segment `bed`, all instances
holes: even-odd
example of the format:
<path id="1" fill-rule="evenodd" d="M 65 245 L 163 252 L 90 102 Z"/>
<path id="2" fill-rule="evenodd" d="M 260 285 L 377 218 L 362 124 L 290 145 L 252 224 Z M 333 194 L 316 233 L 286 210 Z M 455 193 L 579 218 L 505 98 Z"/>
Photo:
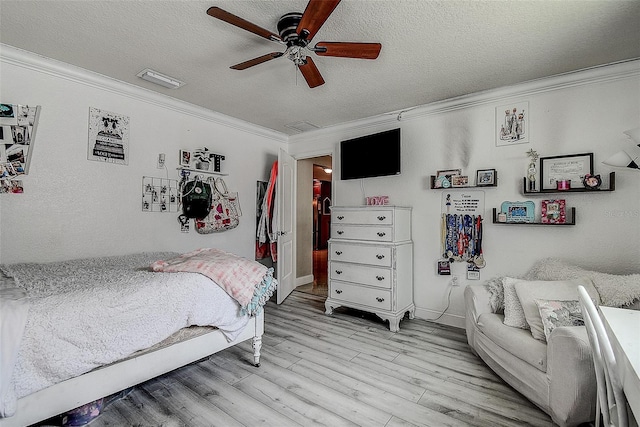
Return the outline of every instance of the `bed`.
<path id="1" fill-rule="evenodd" d="M 148 253 L 67 261 L 54 263 L 0 265 L 1 336 L 0 371 L 0 426 L 26 426 L 62 413 L 135 385 L 244 341 L 252 339 L 254 364 L 259 365 L 261 338 L 264 331 L 263 307 L 277 285 L 271 270 L 257 263 L 214 249 L 200 249 L 187 254 L 167 253 Z M 238 284 L 251 281 L 251 286 Z"/>

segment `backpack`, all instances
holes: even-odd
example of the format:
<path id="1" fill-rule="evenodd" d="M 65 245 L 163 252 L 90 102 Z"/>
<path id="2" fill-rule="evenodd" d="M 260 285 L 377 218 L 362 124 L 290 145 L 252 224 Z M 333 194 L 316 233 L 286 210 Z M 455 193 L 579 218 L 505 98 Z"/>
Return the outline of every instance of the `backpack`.
<path id="1" fill-rule="evenodd" d="M 182 189 L 182 196 L 183 214 L 188 218 L 192 218 L 201 219 L 206 217 L 211 209 L 212 199 L 212 193 L 210 185 L 198 178 L 185 183 Z"/>

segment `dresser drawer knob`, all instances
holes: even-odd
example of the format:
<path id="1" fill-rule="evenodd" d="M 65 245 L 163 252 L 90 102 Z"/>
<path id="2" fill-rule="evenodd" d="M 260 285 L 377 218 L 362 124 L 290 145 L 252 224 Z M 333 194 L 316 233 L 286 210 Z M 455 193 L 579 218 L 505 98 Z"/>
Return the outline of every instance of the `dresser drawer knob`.
<path id="1" fill-rule="evenodd" d="M 380 297 L 376 297 L 376 300 L 379 302 L 383 302 L 384 300 L 384 298 Z"/>
<path id="2" fill-rule="evenodd" d="M 340 255 L 344 252 L 340 251 L 335 251 L 335 254 L 339 256 Z"/>
<path id="3" fill-rule="evenodd" d="M 337 216 L 338 221 L 339 220 L 343 220 L 344 218 L 344 216 L 340 215 L 341 216 Z"/>
<path id="4" fill-rule="evenodd" d="M 376 276 L 376 278 L 379 282 L 380 281 L 384 280 L 384 276 Z"/>
<path id="5" fill-rule="evenodd" d="M 377 259 L 381 260 L 385 258 L 385 256 L 381 254 L 377 254 L 376 257 Z"/>
<path id="6" fill-rule="evenodd" d="M 376 218 L 380 221 L 382 221 L 386 219 L 386 216 L 379 216 Z"/>
<path id="7" fill-rule="evenodd" d="M 335 291 L 337 294 L 341 294 L 343 291 L 339 289 L 337 289 Z"/>
<path id="8" fill-rule="evenodd" d="M 387 234 L 384 232 L 377 232 L 377 234 L 379 237 L 383 237 Z"/>
<path id="9" fill-rule="evenodd" d="M 341 235 L 345 232 L 342 230 L 338 230 L 337 233 L 339 235 Z"/>
<path id="10" fill-rule="evenodd" d="M 341 270 L 335 270 L 336 274 L 340 275 L 341 274 L 344 272 Z"/>

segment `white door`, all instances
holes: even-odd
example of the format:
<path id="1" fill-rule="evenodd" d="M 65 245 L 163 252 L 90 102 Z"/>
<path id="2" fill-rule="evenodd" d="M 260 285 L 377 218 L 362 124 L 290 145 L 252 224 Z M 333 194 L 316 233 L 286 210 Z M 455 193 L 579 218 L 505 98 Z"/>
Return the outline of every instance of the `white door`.
<path id="1" fill-rule="evenodd" d="M 276 196 L 278 207 L 278 227 L 277 256 L 277 276 L 279 284 L 277 290 L 277 303 L 281 304 L 288 295 L 292 292 L 295 287 L 294 272 L 294 246 L 295 238 L 294 234 L 295 216 L 295 159 L 280 148 L 278 159 L 278 171 L 276 189 Z"/>

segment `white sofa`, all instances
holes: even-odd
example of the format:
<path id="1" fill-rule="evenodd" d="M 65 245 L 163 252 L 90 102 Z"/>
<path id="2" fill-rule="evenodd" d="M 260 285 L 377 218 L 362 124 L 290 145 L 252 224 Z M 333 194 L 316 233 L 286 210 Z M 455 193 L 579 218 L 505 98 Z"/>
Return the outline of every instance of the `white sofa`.
<path id="1" fill-rule="evenodd" d="M 482 285 L 470 285 L 465 289 L 466 315 L 466 330 L 468 342 L 475 353 L 495 372 L 506 382 L 545 412 L 560 426 L 574 426 L 593 420 L 595 416 L 596 382 L 589 342 L 585 327 L 558 327 L 553 330 L 547 343 L 534 339 L 529 330 L 511 327 L 503 324 L 504 315 L 492 312 L 489 289 Z"/>
<path id="2" fill-rule="evenodd" d="M 558 326 L 549 333 L 545 330 L 546 341 L 535 339 L 530 330 L 514 327 L 510 318 L 505 326 L 502 311 L 508 309 L 508 296 L 502 280 L 492 279 L 480 285 L 469 285 L 465 290 L 466 316 L 466 328 L 468 343 L 476 354 L 506 382 L 552 417 L 553 421 L 561 426 L 575 426 L 595 419 L 596 382 L 588 336 L 584 326 Z M 558 259 L 549 258 L 537 262 L 523 278 L 529 281 L 564 281 L 585 280 L 593 285 L 591 296 L 602 305 L 637 309 L 640 305 L 640 274 L 626 275 L 616 275 L 587 270 Z M 561 299 L 557 294 L 550 297 L 544 295 L 536 298 Z M 555 289 L 545 288 L 548 294 L 557 293 Z M 515 285 L 519 296 L 522 289 Z"/>

